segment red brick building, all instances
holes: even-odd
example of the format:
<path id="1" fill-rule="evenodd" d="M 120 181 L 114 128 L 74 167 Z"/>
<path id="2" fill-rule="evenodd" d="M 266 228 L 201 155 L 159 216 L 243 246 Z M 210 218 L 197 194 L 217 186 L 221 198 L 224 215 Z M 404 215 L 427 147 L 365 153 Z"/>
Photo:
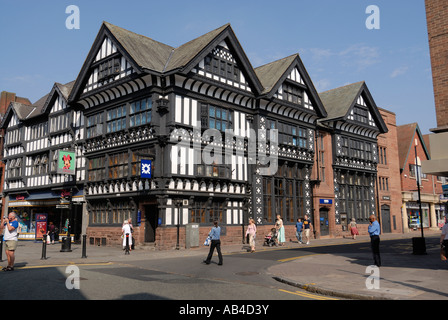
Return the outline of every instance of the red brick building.
<path id="1" fill-rule="evenodd" d="M 425 2 L 430 53 L 432 69 L 437 128 L 431 130 L 435 134 L 431 134 L 429 138 L 432 148 L 431 156 L 430 160 L 423 161 L 422 166 L 423 172 L 432 174 L 438 176 L 448 176 L 448 87 L 446 84 L 448 80 L 448 32 L 448 6 L 446 0 L 426 0 Z"/>
<path id="2" fill-rule="evenodd" d="M 423 227 L 438 229 L 438 222 L 439 218 L 445 216 L 445 200 L 441 200 L 442 190 L 442 185 L 444 182 L 445 177 L 422 173 L 421 167 L 422 161 L 430 159 L 429 150 L 417 123 L 413 123 L 397 127 L 398 145 L 401 180 L 402 200 L 402 212 L 404 233 L 420 228 L 420 210 L 418 190 L 418 185 L 420 188 L 421 209 L 423 218 Z M 418 179 L 419 175 L 422 179 Z"/>
<path id="3" fill-rule="evenodd" d="M 397 133 L 396 116 L 393 112 L 380 108 L 379 109 L 382 117 L 388 128 L 388 132 L 384 134 L 379 135 L 378 140 L 378 157 L 379 159 L 377 168 L 378 172 L 377 177 L 377 206 L 379 218 L 383 233 L 403 233 L 403 227 L 401 213 L 401 187 L 399 163 Z"/>

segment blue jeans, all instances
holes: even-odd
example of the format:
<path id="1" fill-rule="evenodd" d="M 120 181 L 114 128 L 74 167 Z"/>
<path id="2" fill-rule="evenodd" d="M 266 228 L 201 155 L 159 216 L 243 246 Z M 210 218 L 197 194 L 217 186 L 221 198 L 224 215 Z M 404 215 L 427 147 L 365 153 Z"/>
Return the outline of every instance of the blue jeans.
<path id="1" fill-rule="evenodd" d="M 299 242 L 302 242 L 302 231 L 296 231 L 296 236 Z"/>

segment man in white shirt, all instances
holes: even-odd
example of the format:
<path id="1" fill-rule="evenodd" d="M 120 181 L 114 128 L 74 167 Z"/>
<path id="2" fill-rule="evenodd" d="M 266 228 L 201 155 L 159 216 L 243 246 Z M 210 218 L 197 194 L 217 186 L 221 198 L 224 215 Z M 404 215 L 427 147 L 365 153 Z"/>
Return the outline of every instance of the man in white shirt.
<path id="1" fill-rule="evenodd" d="M 10 212 L 8 218 L 4 217 L 1 223 L 1 228 L 4 230 L 3 241 L 5 245 L 5 252 L 7 256 L 8 263 L 7 267 L 6 267 L 1 270 L 6 271 L 14 271 L 15 251 L 17 246 L 18 238 L 17 230 L 18 226 L 18 223 L 15 212 Z"/>

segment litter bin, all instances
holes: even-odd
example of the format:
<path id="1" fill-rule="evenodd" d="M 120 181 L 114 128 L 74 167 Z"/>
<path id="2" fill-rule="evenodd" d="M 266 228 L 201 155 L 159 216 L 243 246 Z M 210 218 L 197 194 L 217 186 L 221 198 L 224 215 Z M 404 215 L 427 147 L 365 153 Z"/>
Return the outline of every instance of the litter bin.
<path id="1" fill-rule="evenodd" d="M 199 247 L 199 224 L 195 223 L 191 223 L 186 225 L 186 248 L 188 249 L 194 247 Z"/>
<path id="2" fill-rule="evenodd" d="M 416 255 L 425 255 L 426 253 L 426 249 L 425 238 L 421 237 L 414 237 L 413 239 L 412 237 L 413 250 L 413 254 Z"/>

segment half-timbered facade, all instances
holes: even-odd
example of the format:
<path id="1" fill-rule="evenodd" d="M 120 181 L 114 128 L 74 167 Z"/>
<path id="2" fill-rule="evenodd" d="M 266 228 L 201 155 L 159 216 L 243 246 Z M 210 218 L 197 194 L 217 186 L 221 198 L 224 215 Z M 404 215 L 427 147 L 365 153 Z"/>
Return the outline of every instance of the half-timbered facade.
<path id="1" fill-rule="evenodd" d="M 330 130 L 332 142 L 332 161 L 334 193 L 334 216 L 328 220 L 332 225 L 333 234 L 346 230 L 350 221 L 354 218 L 364 232 L 369 222 L 368 218 L 372 214 L 377 215 L 376 183 L 377 175 L 378 153 L 377 138 L 379 134 L 384 133 L 388 130 L 364 81 L 349 85 L 320 93 L 321 98 L 328 113 L 327 117 L 318 121 L 323 131 Z M 321 203 L 324 209 L 326 203 Z"/>
<path id="2" fill-rule="evenodd" d="M 84 119 L 82 111 L 69 108 L 67 101 L 73 82 L 65 85 L 55 83 L 51 91 L 31 106 L 15 102 L 10 104 L 1 125 L 5 129 L 4 160 L 6 164 L 4 190 L 6 197 L 5 210 L 15 211 L 21 220 L 22 230 L 21 237 L 35 239 L 36 214 L 46 214 L 47 222 L 51 222 L 62 231 L 67 219 L 70 219 L 73 234 L 80 237 L 82 226 L 83 186 L 86 175 L 83 146 L 78 143 L 84 136 Z M 76 175 L 58 173 L 58 155 L 60 150 L 73 151 L 76 157 Z M 70 210 L 70 201 L 75 204 Z"/>
<path id="3" fill-rule="evenodd" d="M 225 226 L 227 235 L 235 241 L 242 241 L 242 227 L 250 216 L 255 218 L 258 224 L 273 225 L 277 213 L 290 223 L 307 213 L 312 214 L 311 168 L 313 164 L 315 121 L 327 114 L 298 54 L 254 70 L 229 24 L 225 25 L 179 47 L 174 48 L 104 22 L 69 97 L 69 103 L 84 110 L 86 131 L 84 143 L 87 168 L 85 191 L 89 218 L 89 235 L 93 241 L 118 242 L 120 227 L 124 219 L 130 218 L 140 227 L 134 235 L 139 242 L 155 242 L 162 247 L 173 246 L 177 226 L 197 223 L 207 229 L 215 219 Z M 140 168 L 142 160 L 152 160 L 152 179 L 142 178 Z M 278 137 L 270 135 L 277 130 Z"/>
<path id="4" fill-rule="evenodd" d="M 83 222 L 91 244 L 119 245 L 123 221 L 131 218 L 135 231 L 133 235 L 137 243 L 155 243 L 160 249 L 187 245 L 186 225 L 198 225 L 201 239 L 207 233 L 213 221 L 218 220 L 223 228 L 226 242 L 241 243 L 249 216 L 254 218 L 261 234 L 270 230 L 279 214 L 292 234 L 296 220 L 307 215 L 312 218 L 319 235 L 319 222 L 322 218 L 318 201 L 320 177 L 324 177 L 324 169 L 331 174 L 334 208 L 331 224 L 336 227 L 345 224 L 343 220 L 353 217 L 362 223 L 375 211 L 375 184 L 377 155 L 376 136 L 387 130 L 365 84 L 359 83 L 318 95 L 298 53 L 254 69 L 229 24 L 223 26 L 176 48 L 104 22 L 101 27 L 76 80 L 64 86 L 56 84 L 49 95 L 31 107 L 11 105 L 3 122 L 7 132 L 5 143 L 6 176 L 5 185 L 10 208 L 28 204 L 34 193 L 64 191 L 68 186 L 74 195 L 85 201 Z M 78 161 L 75 176 L 54 173 L 56 150 L 75 150 Z M 322 141 L 324 135 L 331 143 L 324 151 Z"/>

